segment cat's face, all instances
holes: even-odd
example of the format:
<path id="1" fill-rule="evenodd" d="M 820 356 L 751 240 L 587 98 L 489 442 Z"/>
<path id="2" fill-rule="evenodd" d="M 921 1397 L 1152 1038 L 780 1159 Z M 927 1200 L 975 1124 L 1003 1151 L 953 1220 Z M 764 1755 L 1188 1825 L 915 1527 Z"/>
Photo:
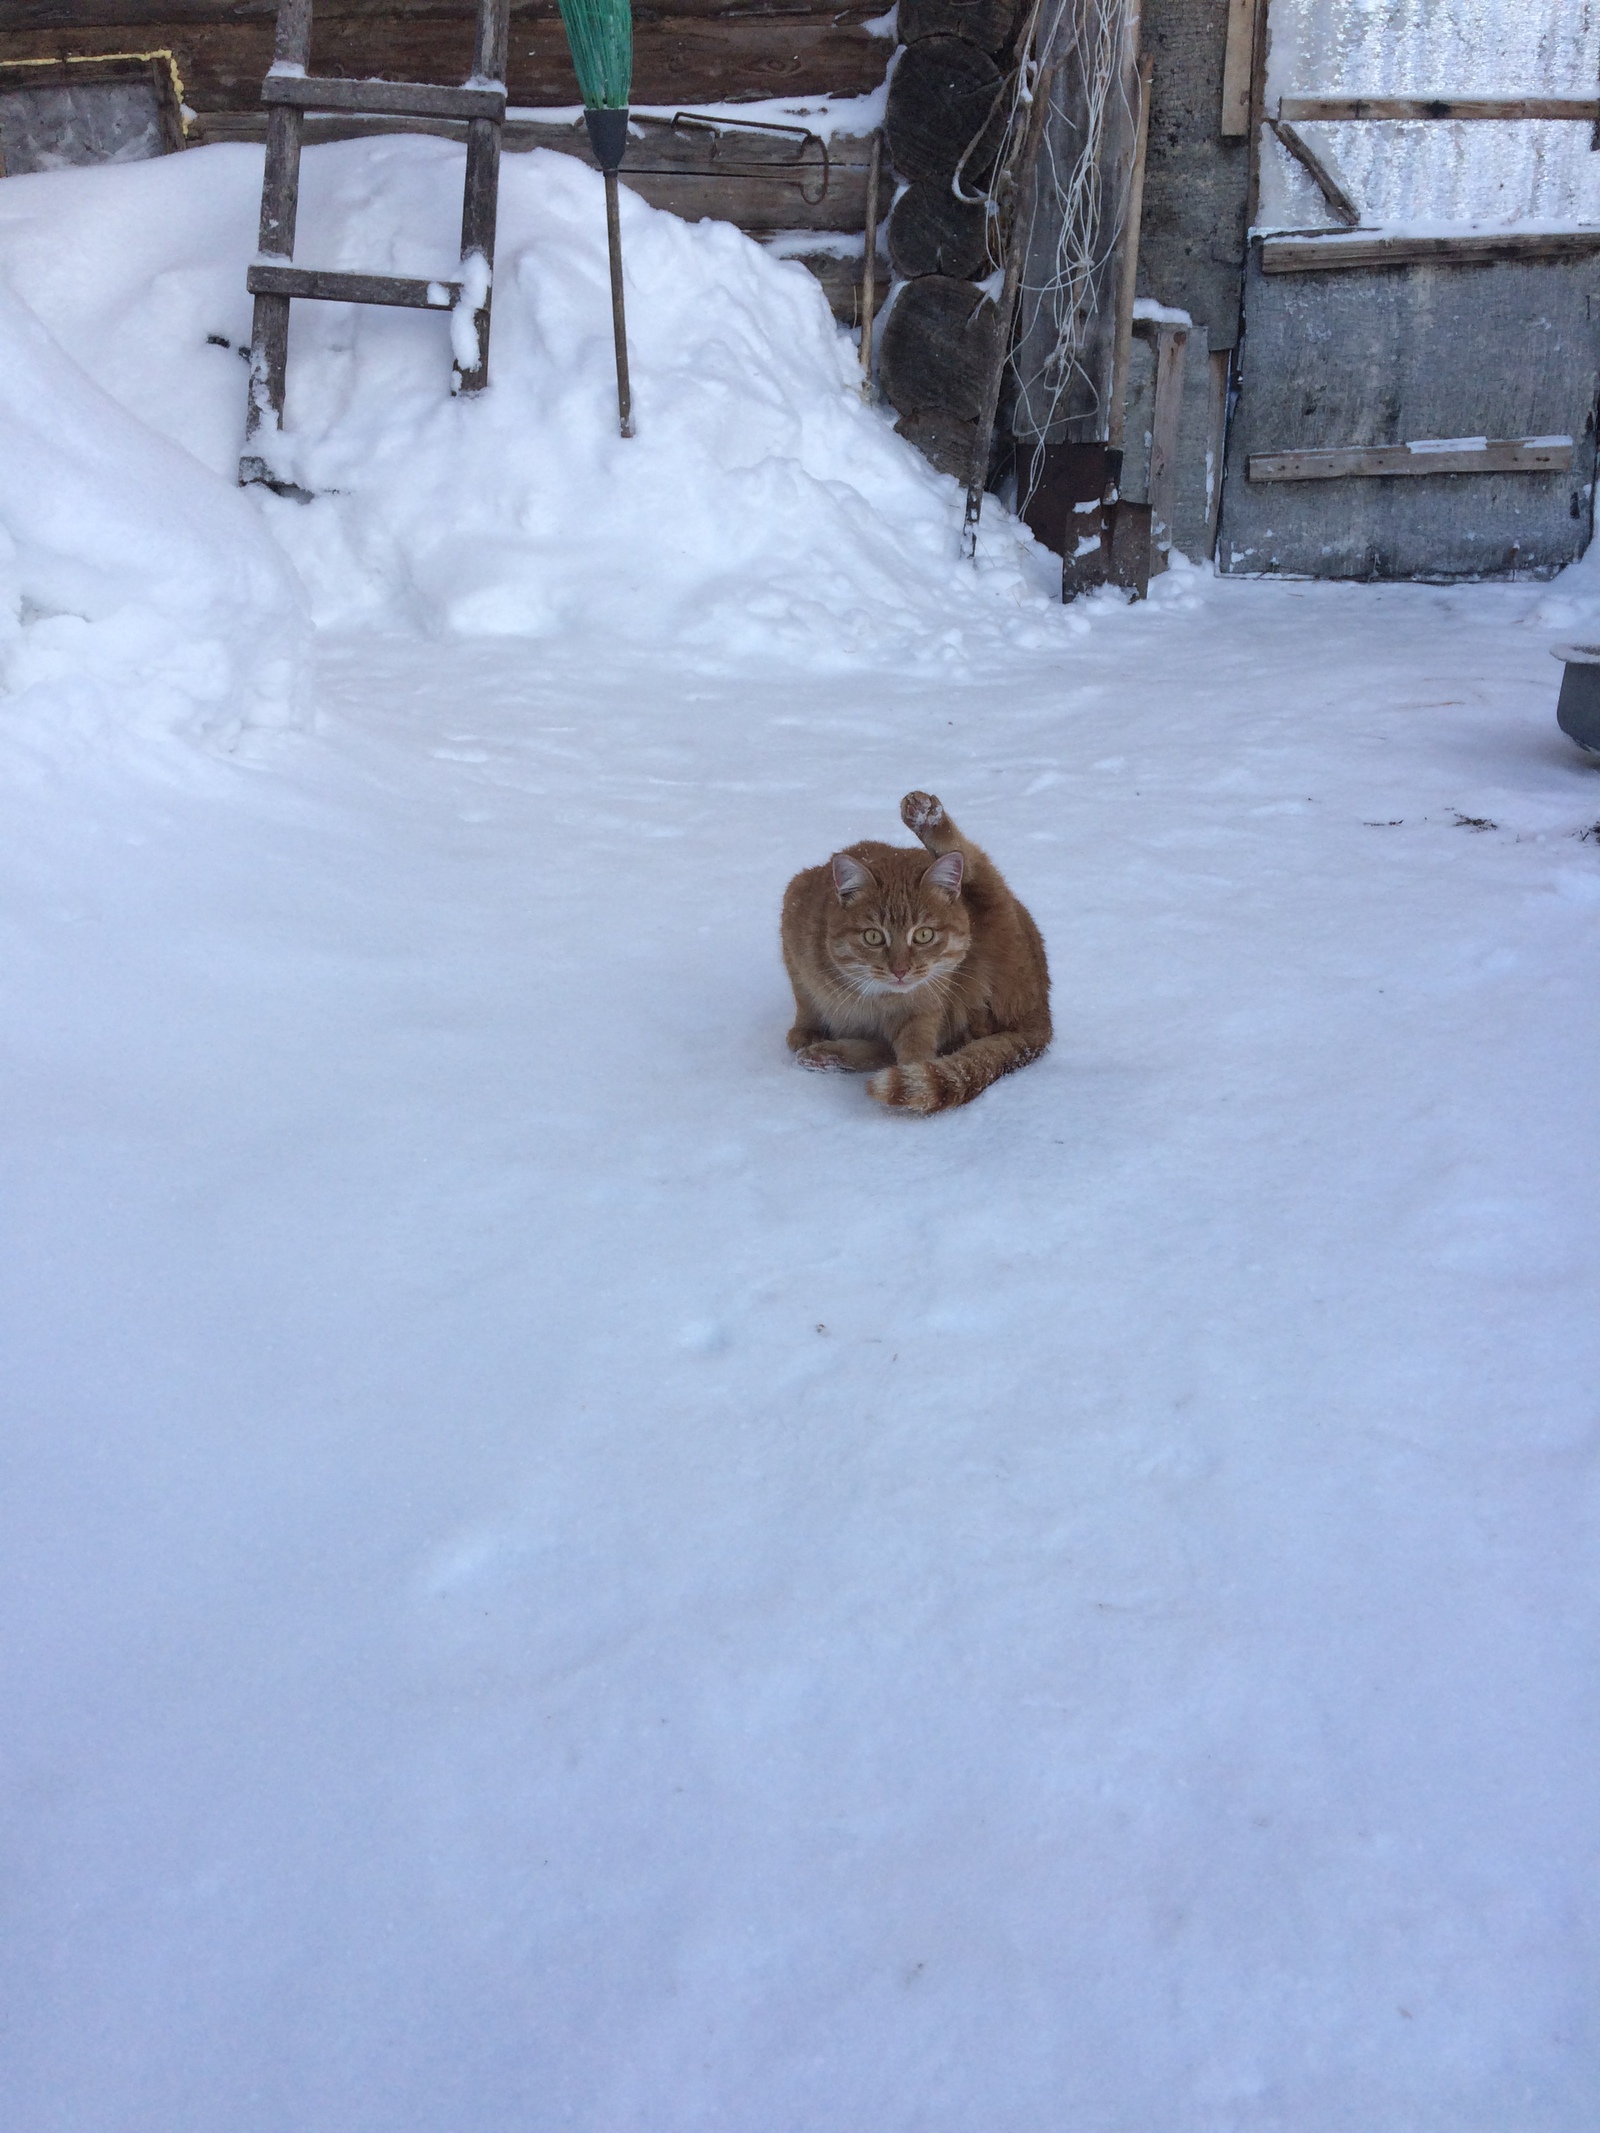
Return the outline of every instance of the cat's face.
<path id="1" fill-rule="evenodd" d="M 845 852 L 834 855 L 831 866 L 838 899 L 829 916 L 828 951 L 842 980 L 863 995 L 907 995 L 952 973 L 966 957 L 971 941 L 970 918 L 960 896 L 964 860 L 959 853 L 947 854 L 929 864 L 922 854 L 908 851 L 883 882 L 860 860 Z"/>

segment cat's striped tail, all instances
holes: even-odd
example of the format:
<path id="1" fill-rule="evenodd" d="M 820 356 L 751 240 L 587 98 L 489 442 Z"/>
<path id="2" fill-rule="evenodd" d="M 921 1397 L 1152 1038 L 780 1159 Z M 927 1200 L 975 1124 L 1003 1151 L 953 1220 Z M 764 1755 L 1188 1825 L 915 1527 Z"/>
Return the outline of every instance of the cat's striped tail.
<path id="1" fill-rule="evenodd" d="M 904 1109 L 923 1115 L 968 1103 L 1000 1077 L 1040 1058 L 1049 1045 L 1049 1030 L 1013 1031 L 975 1040 L 952 1053 L 927 1062 L 888 1067 L 873 1074 L 866 1084 L 868 1095 L 890 1108 Z"/>

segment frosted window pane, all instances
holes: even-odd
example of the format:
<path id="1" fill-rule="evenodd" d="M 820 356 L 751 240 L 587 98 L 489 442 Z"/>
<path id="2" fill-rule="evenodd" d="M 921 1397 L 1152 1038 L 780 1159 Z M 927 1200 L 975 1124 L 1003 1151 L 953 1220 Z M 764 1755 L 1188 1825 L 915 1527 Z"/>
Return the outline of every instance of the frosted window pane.
<path id="1" fill-rule="evenodd" d="M 9 175 L 96 163 L 143 160 L 162 154 L 165 148 L 156 89 L 149 80 L 86 82 L 73 85 L 0 89 L 0 148 Z"/>
<path id="2" fill-rule="evenodd" d="M 1591 0 L 1270 0 L 1267 111 L 1286 95 L 1556 95 L 1594 97 L 1600 89 L 1600 5 Z M 1588 121 L 1432 122 L 1307 125 L 1307 138 L 1334 160 L 1367 226 L 1428 225 L 1501 227 L 1600 224 L 1600 163 Z M 1269 229 L 1335 226 L 1319 189 L 1269 132 L 1263 140 L 1260 225 Z"/>

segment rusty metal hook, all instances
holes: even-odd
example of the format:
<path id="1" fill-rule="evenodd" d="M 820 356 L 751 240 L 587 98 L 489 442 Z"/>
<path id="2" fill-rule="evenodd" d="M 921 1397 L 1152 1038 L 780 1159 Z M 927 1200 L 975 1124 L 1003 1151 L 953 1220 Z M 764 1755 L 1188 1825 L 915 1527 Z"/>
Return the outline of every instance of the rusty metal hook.
<path id="1" fill-rule="evenodd" d="M 831 162 L 827 141 L 808 129 L 761 121 L 713 118 L 687 111 L 678 111 L 671 122 L 671 130 L 676 134 L 702 130 L 712 136 L 710 158 L 713 163 L 719 161 L 719 146 L 724 133 L 758 133 L 773 134 L 795 140 L 800 145 L 792 168 L 800 174 L 797 179 L 802 198 L 808 206 L 817 206 L 827 198 L 831 180 Z M 806 162 L 806 151 L 813 146 L 820 152 L 821 188 L 813 194 L 809 189 L 806 172 L 818 166 Z"/>

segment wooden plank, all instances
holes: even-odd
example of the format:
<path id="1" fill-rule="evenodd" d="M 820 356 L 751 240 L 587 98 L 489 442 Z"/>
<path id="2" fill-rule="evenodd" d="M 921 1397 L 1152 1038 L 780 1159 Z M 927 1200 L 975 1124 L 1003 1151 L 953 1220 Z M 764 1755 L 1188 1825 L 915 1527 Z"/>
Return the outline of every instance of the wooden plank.
<path id="1" fill-rule="evenodd" d="M 1211 561 L 1215 558 L 1223 481 L 1229 397 L 1234 352 L 1230 350 L 1209 351 L 1206 385 L 1204 527 L 1200 560 Z"/>
<path id="2" fill-rule="evenodd" d="M 1257 0 L 1229 0 L 1222 88 L 1220 133 L 1225 138 L 1245 138 L 1250 131 L 1251 82 Z"/>
<path id="3" fill-rule="evenodd" d="M 633 113 L 634 132 L 620 176 L 623 184 L 651 204 L 689 220 L 708 218 L 728 221 L 754 235 L 792 229 L 857 233 L 865 228 L 873 136 L 840 135 L 825 143 L 801 131 L 749 130 L 734 123 L 702 121 L 689 112 L 670 122 Z M 584 125 L 513 119 L 506 121 L 505 144 L 509 151 L 545 147 L 573 154 L 596 168 Z"/>
<path id="4" fill-rule="evenodd" d="M 1107 575 L 1110 582 L 1124 590 L 1135 600 L 1147 598 L 1154 546 L 1151 506 L 1120 497 L 1110 512 L 1110 537 Z"/>
<path id="5" fill-rule="evenodd" d="M 264 25 L 270 33 L 276 14 L 276 0 L 5 0 L 4 17 L 7 29 L 77 34 L 87 28 L 120 29 L 168 26 L 214 27 L 237 23 Z M 635 22 L 657 20 L 663 13 L 724 21 L 731 25 L 750 19 L 805 19 L 858 24 L 883 14 L 878 0 L 851 0 L 843 7 L 827 5 L 825 0 L 671 0 L 668 10 L 644 5 L 635 10 Z M 470 50 L 475 14 L 474 0 L 317 0 L 318 23 L 364 23 L 369 41 L 418 23 L 449 23 L 461 26 L 466 46 Z M 558 20 L 556 0 L 512 0 L 509 19 L 513 30 Z M 894 40 L 879 40 L 887 53 Z"/>
<path id="6" fill-rule="evenodd" d="M 1328 96 L 1282 98 L 1276 116 L 1285 122 L 1414 121 L 1494 121 L 1559 120 L 1591 123 L 1600 118 L 1600 97 L 1385 97 L 1367 98 Z"/>
<path id="7" fill-rule="evenodd" d="M 1439 236 L 1390 235 L 1268 238 L 1261 243 L 1261 269 L 1267 275 L 1383 269 L 1421 263 L 1483 265 L 1504 262 L 1544 262 L 1600 253 L 1600 228 L 1583 230 L 1517 231 Z"/>
<path id="8" fill-rule="evenodd" d="M 489 381 L 489 348 L 502 129 L 499 113 L 471 117 L 468 133 L 460 249 L 465 286 L 470 277 L 488 281 L 471 313 L 478 361 L 465 363 L 453 346 L 453 386 L 457 392 L 470 395 L 485 389 Z M 502 77 L 507 49 L 509 0 L 478 0 L 471 78 L 495 81 Z"/>
<path id="9" fill-rule="evenodd" d="M 154 55 L 124 52 L 113 56 L 20 60 L 0 59 L 0 85 L 8 89 L 48 87 L 69 87 L 80 81 L 119 81 L 146 78 L 152 65 L 158 63 Z"/>
<path id="10" fill-rule="evenodd" d="M 266 255 L 292 259 L 295 239 L 300 156 L 303 134 L 302 114 L 291 107 L 270 112 L 257 250 Z M 309 52 L 312 29 L 312 0 L 282 0 L 274 24 L 273 64 L 288 71 L 303 70 Z M 273 404 L 281 410 L 281 390 Z"/>
<path id="11" fill-rule="evenodd" d="M 1135 320 L 1133 331 L 1155 344 L 1155 371 L 1147 493 L 1151 510 L 1152 572 L 1166 569 L 1172 543 L 1177 494 L 1179 435 L 1183 396 L 1188 330 L 1161 321 Z"/>
<path id="12" fill-rule="evenodd" d="M 271 478 L 261 453 L 251 449 L 262 429 L 281 430 L 286 391 L 286 370 L 291 307 L 288 292 L 254 288 L 250 368 L 245 427 L 245 447 L 240 466 L 240 482 Z M 292 260 L 296 230 L 299 174 L 303 136 L 303 113 L 286 105 L 270 110 L 258 231 L 258 253 Z M 312 29 L 312 0 L 283 0 L 275 20 L 273 62 L 289 71 L 305 69 Z"/>
<path id="13" fill-rule="evenodd" d="M 1568 472 L 1573 464 L 1573 440 L 1569 438 L 1507 439 L 1458 443 L 1429 441 L 1422 446 L 1323 448 L 1249 455 L 1248 478 L 1252 483 L 1383 477 L 1421 477 L 1437 475 Z"/>
<path id="14" fill-rule="evenodd" d="M 449 312 L 460 294 L 460 282 L 442 279 L 429 280 L 256 263 L 247 270 L 247 288 L 253 295 L 366 304 Z"/>
<path id="15" fill-rule="evenodd" d="M 126 51 L 131 37 L 172 50 L 184 84 L 185 99 L 194 109 L 259 108 L 260 85 L 272 62 L 273 35 L 271 19 L 218 28 L 211 25 L 198 30 L 167 20 L 146 25 L 75 27 L 71 30 L 13 30 L 10 14 L 0 16 L 0 62 L 39 58 L 59 58 Z"/>
<path id="16" fill-rule="evenodd" d="M 893 46 L 861 28 L 866 13 L 715 17 L 684 12 L 635 21 L 633 95 L 638 104 L 675 105 L 813 95 L 866 95 L 881 86 Z M 471 17 L 410 17 L 387 22 L 328 14 L 319 6 L 309 69 L 319 75 L 361 80 L 380 73 L 401 81 L 458 87 L 470 72 Z M 191 107 L 203 114 L 259 108 L 261 82 L 271 62 L 271 16 L 186 25 L 167 14 L 140 26 L 140 40 L 173 49 Z M 538 108 L 574 105 L 580 101 L 564 31 L 554 7 L 513 27 L 505 77 L 510 104 Z M 0 15 L 0 60 L 127 50 L 129 25 L 17 30 L 9 9 Z"/>
<path id="17" fill-rule="evenodd" d="M 673 13 L 635 21 L 632 97 L 638 104 L 685 104 L 805 95 L 866 95 L 881 86 L 894 46 L 859 27 L 866 15 L 709 17 Z M 511 104 L 536 106 L 579 102 L 564 30 L 552 6 L 549 17 L 517 26 L 509 45 L 506 78 Z M 371 25 L 351 24 L 344 42 L 352 57 L 346 72 L 370 72 Z M 439 79 L 432 66 L 416 73 L 409 63 L 394 70 L 409 79 Z"/>
<path id="18" fill-rule="evenodd" d="M 1346 188 L 1331 156 L 1321 153 L 1287 120 L 1270 121 L 1273 132 L 1290 155 L 1296 159 L 1317 184 L 1329 206 L 1338 219 L 1349 227 L 1358 226 L 1361 220 L 1361 211 Z"/>
<path id="19" fill-rule="evenodd" d="M 867 188 L 866 219 L 863 242 L 863 262 L 859 296 L 860 326 L 859 354 L 863 374 L 862 395 L 870 399 L 872 389 L 873 351 L 873 326 L 878 305 L 876 276 L 882 140 L 881 130 L 873 133 Z M 837 298 L 830 294 L 829 299 L 837 317 Z"/>
<path id="20" fill-rule="evenodd" d="M 836 137 L 827 144 L 826 185 L 819 141 L 802 151 L 801 140 L 725 133 L 715 154 L 705 133 L 675 134 L 667 121 L 642 120 L 635 115 L 644 138 L 631 141 L 621 182 L 649 203 L 691 221 L 706 218 L 728 221 L 755 235 L 793 229 L 858 233 L 865 224 L 870 137 Z M 466 126 L 454 121 L 377 118 L 360 114 L 307 115 L 303 124 L 306 144 L 413 131 L 465 141 Z M 502 131 L 506 152 L 545 148 L 572 154 L 596 168 L 582 119 L 573 124 L 511 118 Z M 191 132 L 191 141 L 261 141 L 265 132 L 265 113 L 213 114 Z"/>
<path id="21" fill-rule="evenodd" d="M 630 113 L 630 140 L 623 168 L 625 175 L 761 181 L 806 194 L 818 205 L 842 186 L 863 187 L 870 164 L 873 135 L 836 135 L 825 142 L 802 126 L 753 128 L 731 119 L 707 119 L 690 110 L 665 119 L 636 109 Z M 507 149 L 549 148 L 575 155 L 597 169 L 584 121 L 519 115 L 514 109 L 504 122 Z M 422 132 L 464 141 L 465 126 L 457 121 L 384 123 L 383 118 L 361 113 L 326 115 L 307 113 L 306 140 L 359 138 L 390 132 Z M 209 116 L 204 123 L 208 139 L 261 140 L 265 131 L 265 115 L 258 110 Z"/>
<path id="22" fill-rule="evenodd" d="M 510 0 L 477 0 L 474 33 L 472 79 L 476 81 L 502 81 L 504 76 L 509 45 Z"/>
<path id="23" fill-rule="evenodd" d="M 362 112 L 366 114 L 496 120 L 503 118 L 506 100 L 503 91 L 472 87 L 449 87 L 374 79 L 355 80 L 312 76 L 300 77 L 269 74 L 261 85 L 261 103 L 291 105 L 305 110 Z"/>
<path id="24" fill-rule="evenodd" d="M 819 205 L 842 187 L 861 189 L 868 173 L 873 136 L 836 135 L 826 142 L 799 126 L 750 130 L 735 119 L 708 120 L 688 110 L 666 119 L 635 110 L 630 113 L 630 142 L 623 168 L 626 175 L 757 181 L 805 194 Z M 305 115 L 306 141 L 372 137 L 387 133 L 416 132 L 463 141 L 467 131 L 463 122 L 395 119 L 360 113 Z M 574 155 L 597 169 L 583 119 L 547 119 L 513 113 L 505 120 L 505 147 L 522 151 L 543 147 Z M 259 141 L 265 138 L 265 112 L 258 110 L 208 115 L 203 124 L 207 140 Z"/>
<path id="25" fill-rule="evenodd" d="M 1250 63 L 1250 105 L 1247 150 L 1248 170 L 1245 211 L 1245 229 L 1252 229 L 1258 221 L 1260 208 L 1260 188 L 1266 106 L 1267 71 L 1270 39 L 1269 18 L 1270 0 L 1256 0 Z"/>
<path id="26" fill-rule="evenodd" d="M 1144 183 L 1149 131 L 1153 60 L 1147 54 L 1136 61 L 1137 114 L 1132 161 L 1117 243 L 1118 261 L 1107 441 L 1114 448 L 1121 448 L 1124 441 L 1127 395 L 1142 218 Z"/>

